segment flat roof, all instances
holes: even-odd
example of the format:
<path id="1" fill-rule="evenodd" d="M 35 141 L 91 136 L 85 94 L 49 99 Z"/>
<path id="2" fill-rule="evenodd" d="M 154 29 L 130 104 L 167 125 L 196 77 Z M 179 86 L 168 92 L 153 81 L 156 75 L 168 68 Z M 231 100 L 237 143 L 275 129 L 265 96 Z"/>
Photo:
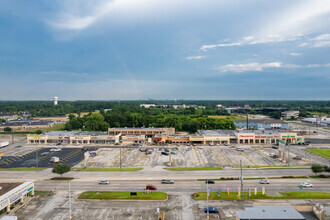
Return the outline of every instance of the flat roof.
<path id="1" fill-rule="evenodd" d="M 254 123 L 262 123 L 266 124 L 268 123 L 287 124 L 287 122 L 284 122 L 280 120 L 274 119 L 250 119 L 249 117 L 248 122 L 251 123 L 249 122 Z M 247 120 L 245 119 L 238 119 L 233 121 L 235 122 L 233 123 L 246 123 Z"/>
<path id="2" fill-rule="evenodd" d="M 152 127 L 148 128 L 150 127 L 141 127 L 143 128 L 139 127 L 141 128 L 130 127 L 116 128 L 118 127 L 113 127 L 108 129 L 121 130 L 128 130 L 132 129 L 137 130 L 156 130 L 163 129 L 167 129 L 167 127 L 163 128 L 165 127 L 157 127 L 159 128 Z"/>
<path id="3" fill-rule="evenodd" d="M 13 183 L 0 183 L 0 196 L 1 196 L 15 188 L 20 185 L 24 183 L 22 182 L 17 182 Z"/>
<path id="4" fill-rule="evenodd" d="M 278 220 L 284 219 L 305 220 L 305 219 L 293 206 L 289 205 L 254 205 L 256 206 L 252 207 L 245 208 L 245 211 L 237 211 L 236 213 L 239 219 L 273 219 L 271 220 L 280 219 Z"/>
<path id="5" fill-rule="evenodd" d="M 51 136 L 81 136 L 88 135 L 93 136 L 97 136 L 108 135 L 109 136 L 107 132 L 88 131 L 53 131 L 46 133 L 46 135 Z"/>

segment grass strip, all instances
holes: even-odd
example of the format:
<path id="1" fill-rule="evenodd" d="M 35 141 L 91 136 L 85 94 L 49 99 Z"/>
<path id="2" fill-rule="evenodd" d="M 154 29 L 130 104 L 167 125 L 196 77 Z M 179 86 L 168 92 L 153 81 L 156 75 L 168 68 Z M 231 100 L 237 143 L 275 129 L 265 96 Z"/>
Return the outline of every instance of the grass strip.
<path id="1" fill-rule="evenodd" d="M 189 171 L 204 170 L 221 170 L 224 168 L 220 167 L 169 167 L 164 169 L 167 169 L 165 170 L 180 171 Z"/>
<path id="2" fill-rule="evenodd" d="M 218 196 L 218 192 L 210 192 L 209 199 L 210 200 L 243 200 L 264 199 L 330 199 L 330 193 L 320 192 L 290 192 L 284 193 L 286 192 L 281 192 L 279 193 L 283 196 L 267 196 L 265 193 L 263 196 L 261 192 L 259 192 L 255 195 L 254 196 L 254 192 L 251 188 L 251 195 L 249 198 L 248 193 L 249 192 L 243 192 L 243 196 L 242 198 L 238 197 L 238 193 L 236 192 L 230 192 L 228 197 L 226 191 L 222 192 L 221 192 L 220 196 Z M 206 192 L 198 192 L 194 194 L 194 198 L 197 200 L 206 200 Z"/>
<path id="3" fill-rule="evenodd" d="M 51 180 L 72 180 L 75 178 L 73 177 L 55 177 L 51 178 Z"/>
<path id="4" fill-rule="evenodd" d="M 73 171 L 136 171 L 141 170 L 144 168 L 72 168 Z"/>
<path id="5" fill-rule="evenodd" d="M 163 200 L 167 199 L 167 194 L 163 192 L 159 192 L 155 191 L 152 192 L 147 194 L 147 193 L 139 191 L 131 191 L 137 193 L 136 197 L 135 195 L 131 196 L 129 191 L 87 191 L 82 193 L 78 196 L 78 199 L 91 199 L 112 200 Z"/>
<path id="6" fill-rule="evenodd" d="M 27 167 L 19 167 L 15 168 L 0 168 L 0 171 L 39 171 L 47 169 L 48 168 L 43 168 Z"/>
<path id="7" fill-rule="evenodd" d="M 273 177 L 260 177 L 244 178 L 244 180 L 253 180 L 270 179 L 300 179 L 317 178 L 330 178 L 330 175 L 320 175 L 316 176 L 291 176 Z M 222 177 L 219 179 L 197 179 L 197 181 L 204 181 L 208 180 L 219 181 L 223 181 L 238 180 L 238 177 Z"/>
<path id="8" fill-rule="evenodd" d="M 243 169 L 256 168 L 274 169 L 291 168 L 309 168 L 312 166 L 308 165 L 290 165 L 292 166 L 284 165 L 275 165 L 273 166 L 242 166 Z M 232 168 L 236 169 L 240 169 L 240 166 L 235 166 Z"/>
<path id="9" fill-rule="evenodd" d="M 310 152 L 321 156 L 326 158 L 330 159 L 330 149 L 305 149 L 305 150 Z"/>

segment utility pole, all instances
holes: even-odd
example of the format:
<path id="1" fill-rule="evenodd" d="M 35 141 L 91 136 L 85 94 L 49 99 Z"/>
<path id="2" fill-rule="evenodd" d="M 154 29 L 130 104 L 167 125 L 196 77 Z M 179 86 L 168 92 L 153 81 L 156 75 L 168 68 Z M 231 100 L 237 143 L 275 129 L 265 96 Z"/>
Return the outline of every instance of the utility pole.
<path id="1" fill-rule="evenodd" d="M 36 168 L 38 168 L 38 152 L 37 143 L 36 146 Z"/>
<path id="2" fill-rule="evenodd" d="M 288 157 L 287 162 L 288 160 L 288 166 L 290 166 L 289 162 L 290 160 L 290 151 L 291 145 L 289 145 L 288 148 Z"/>
<path id="3" fill-rule="evenodd" d="M 14 127 L 12 130 L 12 144 L 14 144 Z"/>
<path id="4" fill-rule="evenodd" d="M 249 126 L 248 122 L 249 124 L 248 117 L 248 112 L 247 114 L 246 120 L 247 126 L 246 126 L 248 131 L 249 128 Z"/>
<path id="5" fill-rule="evenodd" d="M 68 191 L 69 197 L 69 219 L 71 220 L 72 218 L 72 212 L 71 197 L 71 180 L 69 180 L 68 183 L 69 187 Z"/>
<path id="6" fill-rule="evenodd" d="M 207 219 L 209 219 L 209 210 L 208 199 L 209 193 L 208 180 L 207 182 L 207 192 L 206 190 L 207 194 Z"/>
<path id="7" fill-rule="evenodd" d="M 242 162 L 240 159 L 240 166 L 241 174 L 240 178 L 241 182 L 241 197 L 243 197 L 243 181 L 242 168 Z"/>
<path id="8" fill-rule="evenodd" d="M 120 169 L 122 169 L 122 157 L 121 144 L 120 147 Z"/>

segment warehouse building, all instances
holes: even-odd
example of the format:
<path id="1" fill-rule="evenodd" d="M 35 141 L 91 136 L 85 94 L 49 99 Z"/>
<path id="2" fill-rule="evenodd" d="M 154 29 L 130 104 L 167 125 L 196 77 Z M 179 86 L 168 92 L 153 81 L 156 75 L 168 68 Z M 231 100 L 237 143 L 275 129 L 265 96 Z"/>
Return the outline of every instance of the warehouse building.
<path id="1" fill-rule="evenodd" d="M 12 120 L 2 123 L 0 123 L 0 131 L 2 131 L 5 129 L 3 128 L 9 127 L 14 130 L 19 130 L 34 129 L 49 128 L 56 124 L 56 122 L 52 120 L 42 120 L 30 118 L 31 119 L 20 119 Z"/>
<path id="2" fill-rule="evenodd" d="M 288 123 L 284 122 L 280 120 L 272 119 L 249 119 L 248 121 L 245 119 L 241 119 L 237 120 L 234 120 L 234 124 L 235 124 L 237 128 L 242 129 L 240 128 L 246 129 L 248 123 L 248 128 L 251 129 L 287 129 L 289 128 Z"/>
<path id="3" fill-rule="evenodd" d="M 6 212 L 9 213 L 10 211 L 16 204 L 25 202 L 24 201 L 26 197 L 27 198 L 29 193 L 31 192 L 31 195 L 34 196 L 34 182 L 32 181 L 27 181 L 23 183 L 0 183 L 0 213 Z"/>
<path id="4" fill-rule="evenodd" d="M 120 134 L 116 135 L 108 135 L 107 132 L 91 132 L 69 131 L 53 131 L 44 134 L 38 135 L 27 135 L 27 143 L 30 144 L 58 144 L 56 143 L 65 144 L 77 144 L 75 145 L 82 144 L 114 144 L 119 143 Z"/>
<path id="5" fill-rule="evenodd" d="M 116 135 L 121 134 L 122 136 L 131 135 L 144 135 L 147 137 L 154 137 L 155 135 L 164 134 L 169 135 L 167 136 L 175 135 L 175 128 L 110 128 L 109 127 L 108 132 L 110 135 Z"/>

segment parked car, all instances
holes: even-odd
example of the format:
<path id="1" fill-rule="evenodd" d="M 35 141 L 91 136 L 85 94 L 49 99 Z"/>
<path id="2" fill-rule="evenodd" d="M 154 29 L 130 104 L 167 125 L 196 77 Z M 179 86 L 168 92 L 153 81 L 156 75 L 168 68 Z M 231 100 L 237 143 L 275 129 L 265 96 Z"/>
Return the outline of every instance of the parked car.
<path id="1" fill-rule="evenodd" d="M 177 146 L 180 146 L 180 144 L 177 144 Z"/>
<path id="2" fill-rule="evenodd" d="M 194 146 L 196 146 L 195 142 L 193 145 Z"/>
<path id="3" fill-rule="evenodd" d="M 177 151 L 178 149 L 178 147 L 176 147 L 172 148 L 173 151 Z"/>
<path id="4" fill-rule="evenodd" d="M 258 182 L 261 184 L 269 184 L 269 181 L 265 179 L 263 179 Z"/>
<path id="5" fill-rule="evenodd" d="M 190 143 L 187 143 L 187 146 L 190 146 Z"/>
<path id="6" fill-rule="evenodd" d="M 60 143 L 56 143 L 57 146 L 62 144 Z"/>
<path id="7" fill-rule="evenodd" d="M 170 179 L 162 179 L 161 182 L 163 184 L 174 184 L 174 180 Z"/>
<path id="8" fill-rule="evenodd" d="M 171 150 L 171 154 L 176 155 L 176 152 L 172 151 Z"/>
<path id="9" fill-rule="evenodd" d="M 186 149 L 186 151 L 190 151 L 191 149 L 191 147 L 190 147 Z"/>
<path id="10" fill-rule="evenodd" d="M 51 157 L 50 162 L 54 163 L 58 163 L 59 161 L 59 157 Z"/>
<path id="11" fill-rule="evenodd" d="M 88 148 L 87 147 L 83 147 L 82 150 L 83 151 L 88 151 Z"/>
<path id="12" fill-rule="evenodd" d="M 302 187 L 311 187 L 312 189 L 313 185 L 313 184 L 305 182 L 304 182 L 299 185 Z"/>
<path id="13" fill-rule="evenodd" d="M 224 146 L 228 146 L 228 143 L 224 143 Z M 219 146 L 218 144 L 217 146 Z"/>
<path id="14" fill-rule="evenodd" d="M 107 180 L 101 180 L 100 179 L 99 184 L 108 184 L 111 183 Z"/>
<path id="15" fill-rule="evenodd" d="M 57 152 L 62 150 L 59 148 L 53 148 L 49 150 L 52 152 Z"/>
<path id="16" fill-rule="evenodd" d="M 216 143 L 216 146 L 220 146 L 220 144 L 218 143 Z M 226 146 L 228 146 L 227 144 Z"/>
<path id="17" fill-rule="evenodd" d="M 236 151 L 244 151 L 244 149 L 239 147 L 238 147 L 237 146 Z"/>
<path id="18" fill-rule="evenodd" d="M 274 153 L 270 153 L 269 156 L 273 158 L 278 158 L 278 155 Z"/>
<path id="19" fill-rule="evenodd" d="M 277 146 L 273 145 L 272 148 L 275 149 L 279 149 L 279 146 Z"/>
<path id="20" fill-rule="evenodd" d="M 293 157 L 293 159 L 300 160 L 302 159 L 302 157 L 297 155 Z"/>
<path id="21" fill-rule="evenodd" d="M 208 207 L 204 209 L 204 213 L 219 213 L 218 209 L 217 209 L 213 207 Z"/>
<path id="22" fill-rule="evenodd" d="M 213 146 L 214 145 L 211 141 L 211 143 L 209 143 L 209 146 Z"/>
<path id="23" fill-rule="evenodd" d="M 43 152 L 39 155 L 43 156 L 47 155 L 51 152 Z"/>
<path id="24" fill-rule="evenodd" d="M 145 151 L 146 156 L 147 155 L 152 154 L 152 151 L 150 150 L 146 150 L 148 151 Z"/>
<path id="25" fill-rule="evenodd" d="M 212 184 L 216 183 L 212 180 L 206 180 L 205 183 Z"/>
<path id="26" fill-rule="evenodd" d="M 162 155 L 169 155 L 169 152 L 161 152 Z"/>
<path id="27" fill-rule="evenodd" d="M 157 187 L 153 185 L 147 185 L 146 188 L 146 190 L 157 190 Z"/>
<path id="28" fill-rule="evenodd" d="M 165 152 L 169 152 L 170 150 L 167 148 L 164 149 Z"/>

